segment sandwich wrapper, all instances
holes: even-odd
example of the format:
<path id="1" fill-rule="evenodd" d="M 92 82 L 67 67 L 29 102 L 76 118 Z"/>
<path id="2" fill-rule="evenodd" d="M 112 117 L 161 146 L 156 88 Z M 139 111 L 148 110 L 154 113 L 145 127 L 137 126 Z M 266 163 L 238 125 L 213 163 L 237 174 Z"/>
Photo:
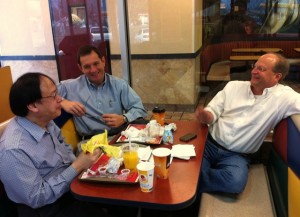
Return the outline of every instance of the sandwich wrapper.
<path id="1" fill-rule="evenodd" d="M 93 153 L 96 148 L 99 148 L 103 150 L 109 157 L 120 158 L 121 156 L 121 148 L 119 147 L 109 145 L 108 141 L 107 130 L 105 130 L 105 132 L 94 136 L 89 140 L 85 143 L 81 145 L 81 148 L 84 153 Z"/>
<path id="2" fill-rule="evenodd" d="M 176 144 L 178 145 L 173 145 L 172 148 L 171 152 L 172 156 L 181 159 L 188 160 L 191 158 L 189 157 L 194 157 L 196 156 L 195 149 L 194 145 L 190 144 Z"/>

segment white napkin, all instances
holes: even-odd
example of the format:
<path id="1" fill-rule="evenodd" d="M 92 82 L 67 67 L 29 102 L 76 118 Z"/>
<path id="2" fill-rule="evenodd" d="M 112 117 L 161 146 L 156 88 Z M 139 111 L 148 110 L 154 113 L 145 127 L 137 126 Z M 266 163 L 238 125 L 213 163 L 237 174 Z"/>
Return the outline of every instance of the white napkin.
<path id="1" fill-rule="evenodd" d="M 173 145 L 171 152 L 173 157 L 180 158 L 180 159 L 189 160 L 191 156 L 192 157 L 196 156 L 195 149 L 194 145 L 188 144 L 176 144 L 178 145 Z"/>
<path id="2" fill-rule="evenodd" d="M 126 130 L 121 132 L 121 134 L 125 136 L 127 138 L 131 137 L 132 138 L 140 137 L 139 136 L 140 130 L 132 126 L 131 126 Z"/>
<path id="3" fill-rule="evenodd" d="M 150 147 L 151 146 L 146 146 L 148 147 L 139 147 L 138 152 L 139 159 L 143 161 L 149 161 L 150 157 L 152 153 L 152 151 Z"/>

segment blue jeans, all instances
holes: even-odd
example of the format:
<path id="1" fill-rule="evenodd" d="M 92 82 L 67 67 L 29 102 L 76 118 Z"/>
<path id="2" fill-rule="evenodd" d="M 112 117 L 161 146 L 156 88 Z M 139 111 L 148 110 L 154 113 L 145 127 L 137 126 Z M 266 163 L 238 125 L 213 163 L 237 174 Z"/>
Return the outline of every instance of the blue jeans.
<path id="1" fill-rule="evenodd" d="M 214 192 L 235 193 L 239 193 L 243 191 L 247 182 L 248 177 L 249 161 L 248 157 L 245 155 L 227 150 L 216 145 L 212 139 L 208 136 L 205 147 L 201 170 L 200 179 L 200 184 L 199 188 L 201 193 L 204 192 Z"/>

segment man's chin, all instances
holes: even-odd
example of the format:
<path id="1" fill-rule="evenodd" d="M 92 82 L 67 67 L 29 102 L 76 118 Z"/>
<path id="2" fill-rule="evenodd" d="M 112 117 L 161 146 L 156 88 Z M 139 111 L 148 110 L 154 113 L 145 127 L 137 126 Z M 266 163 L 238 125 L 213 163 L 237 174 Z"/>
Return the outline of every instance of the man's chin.
<path id="1" fill-rule="evenodd" d="M 56 118 L 60 116 L 62 112 L 61 108 L 57 109 L 54 119 L 55 118 Z"/>

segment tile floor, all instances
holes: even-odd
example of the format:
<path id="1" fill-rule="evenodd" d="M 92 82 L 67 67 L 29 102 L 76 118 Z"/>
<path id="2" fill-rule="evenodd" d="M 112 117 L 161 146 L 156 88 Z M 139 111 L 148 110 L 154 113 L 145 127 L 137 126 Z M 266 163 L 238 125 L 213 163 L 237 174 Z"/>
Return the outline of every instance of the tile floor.
<path id="1" fill-rule="evenodd" d="M 189 112 L 181 111 L 180 112 L 176 111 L 177 112 L 173 111 L 166 111 L 166 114 L 165 119 L 178 120 L 193 120 L 195 119 L 194 114 L 193 112 Z M 148 115 L 146 119 L 149 120 L 153 119 L 152 115 L 152 111 L 148 111 Z"/>

